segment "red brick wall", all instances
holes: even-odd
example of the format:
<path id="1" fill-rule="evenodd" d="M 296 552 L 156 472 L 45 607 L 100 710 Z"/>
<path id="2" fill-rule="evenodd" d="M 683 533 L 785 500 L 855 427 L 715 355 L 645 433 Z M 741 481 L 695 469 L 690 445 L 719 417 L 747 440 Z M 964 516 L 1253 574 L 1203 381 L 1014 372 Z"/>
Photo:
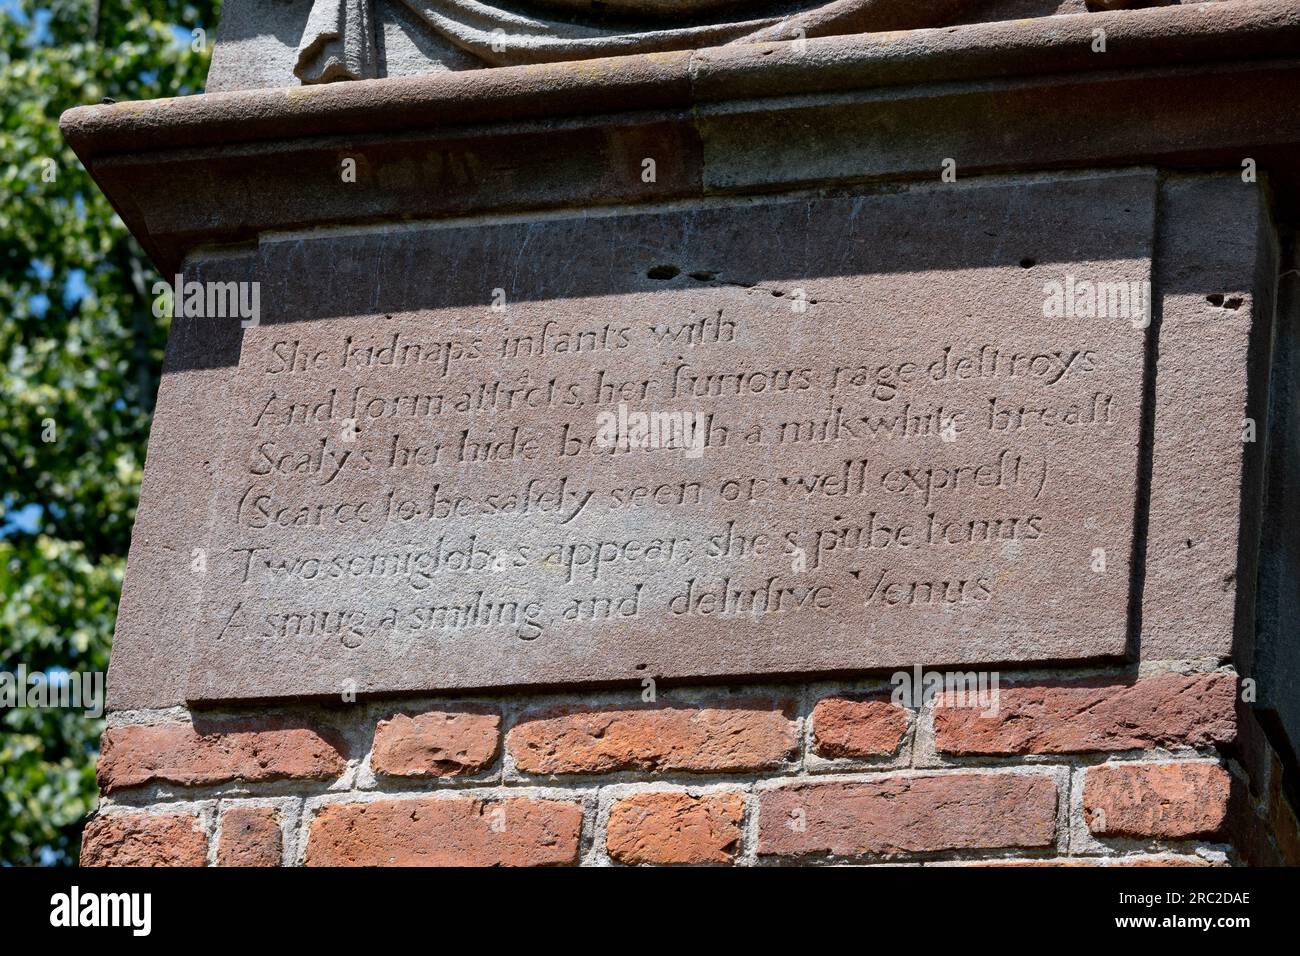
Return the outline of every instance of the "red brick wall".
<path id="1" fill-rule="evenodd" d="M 1271 800 L 1267 785 L 1250 790 L 1239 757 L 1236 678 L 1230 671 L 1148 670 L 1141 673 L 1003 674 L 996 716 L 969 707 L 897 705 L 886 681 L 709 688 L 659 688 L 653 703 L 636 691 L 303 706 L 266 715 L 128 711 L 112 715 L 98 769 L 103 800 L 84 837 L 83 863 L 93 865 L 579 865 L 824 863 L 1206 865 L 1276 861 L 1286 853 L 1285 801 Z M 1238 821 L 1268 823 L 1238 833 Z"/>

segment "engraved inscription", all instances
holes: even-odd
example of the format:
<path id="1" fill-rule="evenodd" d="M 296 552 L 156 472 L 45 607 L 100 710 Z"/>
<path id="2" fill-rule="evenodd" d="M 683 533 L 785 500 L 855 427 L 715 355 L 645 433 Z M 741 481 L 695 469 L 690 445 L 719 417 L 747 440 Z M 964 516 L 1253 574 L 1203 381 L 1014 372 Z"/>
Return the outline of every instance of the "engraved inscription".
<path id="1" fill-rule="evenodd" d="M 1127 282 L 1147 280 L 1147 260 L 858 273 L 730 284 L 726 240 L 720 235 L 715 268 L 601 295 L 492 301 L 492 262 L 485 263 L 482 302 L 273 323 L 246 331 L 213 507 L 214 549 L 194 678 L 196 698 L 265 693 L 332 694 L 348 679 L 361 691 L 879 667 L 901 664 L 1066 659 L 1124 652 L 1146 332 L 1116 318 L 1044 316 L 1043 283 L 1065 271 Z M 238 658 L 248 688 L 225 694 L 218 663 Z"/>

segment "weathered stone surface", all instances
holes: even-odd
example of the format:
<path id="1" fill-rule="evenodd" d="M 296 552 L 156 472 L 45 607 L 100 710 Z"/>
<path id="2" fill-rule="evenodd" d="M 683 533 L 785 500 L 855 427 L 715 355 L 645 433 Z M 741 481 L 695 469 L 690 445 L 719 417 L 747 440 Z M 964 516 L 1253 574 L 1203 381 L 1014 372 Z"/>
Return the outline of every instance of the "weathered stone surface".
<path id="1" fill-rule="evenodd" d="M 242 93 L 76 108 L 61 119 L 65 135 L 166 276 L 196 247 L 253 241 L 267 231 L 447 215 L 457 208 L 474 214 L 670 198 L 686 183 L 692 197 L 731 186 L 859 181 L 864 176 L 927 178 L 937 175 L 938 157 L 960 157 L 962 176 L 1026 169 L 1164 164 L 1234 167 L 1262 142 L 1294 143 L 1300 120 L 1286 105 L 1300 98 L 1300 70 L 1276 65 L 1297 47 L 1300 13 L 1292 3 L 1237 1 L 1023 21 L 1018 10 L 1009 22 L 905 34 L 844 36 L 798 44 L 769 44 L 326 85 L 288 91 L 262 79 Z M 242 31 L 251 42 L 294 29 L 279 19 L 306 16 L 304 6 L 278 7 L 259 21 L 244 19 Z M 648 140 L 627 128 L 629 111 L 656 117 L 657 134 Z M 280 51 L 287 61 L 261 56 L 259 64 L 289 76 L 296 33 Z M 363 173 L 356 183 L 341 184 L 337 171 L 344 155 L 356 158 Z M 668 157 L 652 185 L 640 181 L 640 161 Z M 1105 29 L 1111 45 L 1103 57 L 1090 51 L 1093 29 Z M 448 179 L 476 161 L 485 164 L 484 177 Z M 1128 108 L 1134 100 L 1148 103 L 1161 123 Z M 808 135 L 772 137 L 775 125 L 809 131 Z M 838 107 L 814 94 L 837 93 Z M 177 147 L 202 145 L 221 149 L 185 151 Z"/>
<path id="2" fill-rule="evenodd" d="M 1232 777 L 1221 765 L 1209 763 L 1136 764 L 1115 763 L 1091 768 L 1086 771 L 1083 795 L 1083 810 L 1091 833 L 1101 837 L 1120 837 L 1180 839 L 1213 836 L 1221 832 L 1227 820 Z"/>
<path id="3" fill-rule="evenodd" d="M 978 0 L 935 0 L 919 5 L 908 0 L 805 0 L 759 10 L 737 9 L 734 0 L 612 0 L 594 7 L 587 1 L 548 0 L 506 4 L 450 0 L 434 7 L 409 0 L 322 0 L 289 6 L 260 0 L 235 0 L 223 10 L 222 25 L 209 74 L 208 91 L 334 82 L 434 72 L 589 59 L 596 57 L 690 49 L 733 42 L 747 43 L 939 26 L 985 5 Z M 1038 0 L 1045 13 L 1052 10 L 1051 0 Z"/>
<path id="4" fill-rule="evenodd" d="M 1261 530 L 1253 635 L 1247 633 L 1234 657 L 1243 673 L 1257 680 L 1258 695 L 1253 710 L 1276 729 L 1280 725 L 1289 744 L 1277 744 L 1278 749 L 1300 755 L 1300 695 L 1294 691 L 1300 684 L 1300 642 L 1294 639 L 1294 622 L 1300 619 L 1300 492 L 1300 390 L 1300 325 L 1289 318 L 1300 313 L 1300 259 L 1293 245 L 1275 232 L 1269 238 L 1283 243 L 1282 255 L 1275 262 L 1277 273 L 1271 366 L 1268 376 L 1269 427 L 1264 450 L 1251 457 L 1265 464 L 1263 501 L 1259 507 Z M 1300 859 L 1300 845 L 1294 841 L 1295 831 L 1292 826 L 1292 860 Z M 1257 371 L 1255 396 L 1264 390 L 1257 385 L 1265 377 Z M 1252 779 L 1264 779 L 1263 774 L 1251 773 Z"/>
<path id="5" fill-rule="evenodd" d="M 213 323 L 180 317 L 171 322 L 161 382 L 150 427 L 148 451 L 114 632 L 107 684 L 107 704 L 113 710 L 172 707 L 184 701 L 188 646 L 199 623 L 200 591 L 194 562 L 212 546 L 207 539 L 208 505 L 214 475 L 212 465 L 213 437 L 223 429 L 225 414 L 217 400 L 235 374 L 242 335 L 238 323 Z M 216 282 L 251 281 L 253 256 L 236 254 L 205 257 L 190 263 L 184 273 L 187 281 Z"/>
<path id="6" fill-rule="evenodd" d="M 564 0 L 522 3 L 534 15 L 521 20 L 518 2 L 503 8 L 488 0 L 446 0 L 435 9 L 414 0 L 387 5 L 396 11 L 403 30 L 384 30 L 439 51 L 415 69 L 448 69 L 442 49 L 458 49 L 471 66 L 510 66 L 543 62 L 572 61 L 623 53 L 647 53 L 686 49 L 730 42 L 759 42 L 858 32 L 898 30 L 946 24 L 957 14 L 979 5 L 978 0 L 935 0 L 919 5 L 907 0 L 798 0 L 781 10 L 737 11 L 732 0 L 616 0 L 593 7 L 587 1 L 570 3 L 561 18 L 549 16 Z M 293 74 L 304 84 L 373 78 L 394 73 L 385 46 L 373 42 L 376 0 L 316 0 L 301 38 Z M 632 18 L 609 22 L 607 12 Z M 405 68 L 409 61 L 403 60 L 394 65 Z"/>
<path id="7" fill-rule="evenodd" d="M 106 792 L 160 781 L 189 786 L 210 785 L 234 780 L 261 781 L 284 778 L 329 779 L 338 776 L 346 766 L 342 743 L 330 733 L 295 721 L 253 718 L 234 721 L 208 721 L 201 718 L 192 724 L 127 725 L 108 729 L 103 736 L 97 772 L 101 788 Z"/>
<path id="8" fill-rule="evenodd" d="M 987 716 L 977 708 L 936 707 L 934 714 L 937 750 L 956 755 L 1058 753 L 1112 751 L 1174 746 L 1200 747 L 1230 744 L 1236 737 L 1235 678 L 1226 672 L 1185 675 L 1173 673 L 1155 675 L 1121 685 L 1103 679 L 1000 688 L 997 712 Z"/>
<path id="9" fill-rule="evenodd" d="M 88 823 L 82 836 L 81 866 L 199 867 L 206 865 L 207 838 L 196 815 L 183 813 L 169 814 L 123 813 L 99 815 Z"/>
<path id="10" fill-rule="evenodd" d="M 626 770 L 712 772 L 756 770 L 778 767 L 792 758 L 797 747 L 797 728 L 789 701 L 730 702 L 712 707 L 670 707 L 594 710 L 567 708 L 525 716 L 506 736 L 507 748 L 520 771 L 542 774 L 604 773 Z"/>
<path id="11" fill-rule="evenodd" d="M 897 666 L 925 662 L 1087 659 L 1125 651 L 1145 336 L 1141 325 L 1154 215 L 1152 177 L 1135 174 L 827 199 L 748 202 L 687 211 L 267 242 L 261 250 L 262 323 L 246 330 L 217 469 L 204 618 L 190 671 L 191 700 L 334 693 L 353 682 L 360 692 Z M 1077 282 L 1133 290 L 1132 316 L 1085 317 L 1057 291 Z M 428 282 L 422 265 L 437 260 L 442 281 Z"/>
<path id="12" fill-rule="evenodd" d="M 271 807 L 235 807 L 222 812 L 217 850 L 217 865 L 227 867 L 276 867 L 281 864 L 283 839 L 278 813 Z"/>
<path id="13" fill-rule="evenodd" d="M 991 83 L 963 85 L 949 92 L 925 86 L 926 95 L 909 97 L 872 90 L 863 95 L 781 98 L 760 112 L 748 104 L 727 102 L 700 111 L 695 125 L 704 144 L 704 189 L 710 193 L 746 192 L 854 179 L 927 178 L 939 175 L 944 158 L 959 162 L 969 175 L 1015 168 L 1049 169 L 1072 165 L 1101 168 L 1120 165 L 1138 155 L 1161 165 L 1187 165 L 1189 153 L 1201 153 L 1204 163 L 1229 168 L 1228 151 L 1240 157 L 1263 132 L 1245 133 L 1261 116 L 1228 131 L 1223 153 L 1202 138 L 1205 122 L 1230 118 L 1233 100 L 1225 94 L 1222 76 L 1152 71 L 1131 75 L 1122 70 L 1103 75 L 1075 74 L 1068 84 Z M 1264 91 L 1282 85 L 1295 88 L 1300 77 L 1262 66 L 1258 72 L 1237 74 L 1242 82 L 1231 94 L 1268 110 Z M 1158 135 L 1150 138 L 1136 127 L 1121 129 L 1115 118 L 1138 96 L 1161 118 Z M 807 138 L 771 136 L 774 127 L 808 131 Z M 774 76 L 734 84 L 749 86 L 787 85 Z M 806 84 L 830 86 L 831 73 L 807 76 Z M 1094 62 L 1113 68 L 1116 62 L 1092 54 Z M 985 134 L 992 123 L 999 129 L 996 138 Z M 1291 123 L 1279 115 L 1262 122 Z M 1082 54 L 1087 42 L 1069 52 Z M 1065 35 L 1052 38 L 1067 47 Z"/>
<path id="14" fill-rule="evenodd" d="M 744 797 L 738 793 L 711 793 L 695 796 L 682 792 L 653 792 L 637 794 L 618 800 L 611 809 L 608 823 L 606 845 L 611 858 L 624 864 L 723 864 L 732 862 L 739 851 L 744 812 Z"/>
<path id="15" fill-rule="evenodd" d="M 1260 387 L 1269 373 L 1252 354 L 1260 348 L 1267 356 L 1275 262 L 1261 191 L 1229 177 L 1190 177 L 1171 179 L 1162 189 L 1157 281 L 1162 294 L 1155 391 L 1150 499 L 1142 609 L 1141 654 L 1147 660 L 1230 656 L 1236 639 L 1242 660 L 1254 638 L 1252 613 L 1260 515 L 1259 470 L 1267 418 Z"/>
<path id="16" fill-rule="evenodd" d="M 1057 790 L 1055 780 L 1043 774 L 964 773 L 932 776 L 885 776 L 869 782 L 809 782 L 761 792 L 759 807 L 759 854 L 777 856 L 823 855 L 846 858 L 866 854 L 886 856 L 960 849 L 1027 848 L 1051 846 L 1055 829 Z"/>
<path id="17" fill-rule="evenodd" d="M 500 714 L 488 713 L 431 711 L 414 715 L 398 714 L 378 723 L 370 762 L 375 773 L 405 777 L 447 777 L 478 773 L 488 768 L 500 750 Z"/>
<path id="18" fill-rule="evenodd" d="M 311 822 L 306 857 L 307 866 L 527 866 L 575 864 L 582 821 L 582 808 L 571 802 L 514 798 L 493 802 L 456 797 L 443 799 L 416 799 L 334 804 L 322 808 Z"/>
<path id="19" fill-rule="evenodd" d="M 1129 17 L 1086 13 L 1084 0 L 938 0 L 920 5 L 909 0 L 855 0 L 833 3 L 814 0 L 778 12 L 789 15 L 775 24 L 770 4 L 760 4 L 756 11 L 736 10 L 734 0 L 709 4 L 709 9 L 685 10 L 683 5 L 615 0 L 600 7 L 625 16 L 604 32 L 587 27 L 585 39 L 575 42 L 572 29 L 543 16 L 532 35 L 518 36 L 519 21 L 503 22 L 493 45 L 484 40 L 492 31 L 491 18 L 502 16 L 492 3 L 474 5 L 477 30 L 469 31 L 456 17 L 458 2 L 440 4 L 437 22 L 427 21 L 428 6 L 400 0 L 355 0 L 317 4 L 331 11 L 348 10 L 341 24 L 329 20 L 324 35 L 308 23 L 317 14 L 311 3 L 282 4 L 267 0 L 231 0 L 225 5 L 207 83 L 208 92 L 290 86 L 319 80 L 319 37 L 331 41 L 327 48 L 342 67 L 330 77 L 395 77 L 525 63 L 584 59 L 639 51 L 715 47 L 702 55 L 754 46 L 770 54 L 775 39 L 815 38 L 796 47 L 807 58 L 834 44 L 867 36 L 888 50 L 906 44 L 906 55 L 895 51 L 896 58 L 910 62 L 966 42 L 976 33 L 986 48 L 1000 52 L 1026 42 L 1019 33 L 1058 34 L 1075 41 L 1059 54 L 1068 61 L 1057 68 L 1087 63 L 1083 56 L 1091 52 L 1090 26 L 1118 35 L 1106 55 L 1120 59 L 1134 47 L 1205 30 L 1207 19 L 1231 45 L 1255 3 L 1233 3 L 1248 11 L 1191 16 L 1181 8 L 1144 10 Z M 545 15 L 558 7 L 589 14 L 590 0 L 542 0 L 532 12 Z M 368 15 L 372 28 L 383 40 L 364 46 L 346 24 Z M 1103 12 L 1134 5 L 1152 6 L 1139 0 L 1090 0 L 1086 7 Z M 959 29 L 912 29 L 960 23 Z M 341 33 L 352 38 L 347 47 L 337 41 Z M 881 31 L 891 31 L 887 38 L 870 37 Z M 693 25 L 673 28 L 686 17 Z M 905 40 L 892 31 L 911 31 Z"/>
<path id="20" fill-rule="evenodd" d="M 909 722 L 908 711 L 891 702 L 887 695 L 860 699 L 845 697 L 830 697 L 820 700 L 814 708 L 812 716 L 814 749 L 819 756 L 830 758 L 861 758 L 889 756 L 896 753 L 906 734 Z"/>

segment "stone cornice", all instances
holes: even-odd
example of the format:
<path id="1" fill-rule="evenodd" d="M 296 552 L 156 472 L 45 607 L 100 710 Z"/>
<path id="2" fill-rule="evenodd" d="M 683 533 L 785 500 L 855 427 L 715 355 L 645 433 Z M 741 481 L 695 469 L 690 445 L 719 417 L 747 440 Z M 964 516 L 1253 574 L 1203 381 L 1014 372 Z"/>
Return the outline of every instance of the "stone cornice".
<path id="1" fill-rule="evenodd" d="M 1088 165 L 1238 165 L 1245 155 L 1265 164 L 1290 156 L 1300 134 L 1300 4 L 1271 0 L 1225 2 L 499 69 L 79 107 L 60 119 L 64 135 L 160 268 L 170 272 L 199 245 L 248 242 L 264 231 L 599 204 L 647 202 L 790 187 L 937 176 L 943 158 L 954 157 L 961 174 Z M 340 162 L 357 159 L 358 182 L 341 185 Z M 642 158 L 656 159 L 656 182 L 642 182 Z M 1105 31 L 1106 53 L 1092 51 L 1097 29 Z"/>

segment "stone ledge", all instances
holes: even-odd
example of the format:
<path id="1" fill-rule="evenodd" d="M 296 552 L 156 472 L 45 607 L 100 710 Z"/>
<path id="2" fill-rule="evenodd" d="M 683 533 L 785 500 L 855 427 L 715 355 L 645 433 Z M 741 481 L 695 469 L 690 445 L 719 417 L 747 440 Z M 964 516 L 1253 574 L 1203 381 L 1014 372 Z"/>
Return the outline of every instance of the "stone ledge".
<path id="1" fill-rule="evenodd" d="M 472 124 L 640 110 L 680 109 L 728 100 L 1060 73 L 1080 73 L 1146 66 L 1193 65 L 1294 55 L 1300 46 L 1300 7 L 1276 0 L 1247 1 L 1107 12 L 919 30 L 809 39 L 803 53 L 793 41 L 473 71 L 268 90 L 245 91 L 73 108 L 60 118 L 61 131 L 83 160 L 112 153 L 337 134 L 444 128 Z M 1106 30 L 1108 50 L 1103 56 L 1090 51 L 1094 29 Z"/>
<path id="2" fill-rule="evenodd" d="M 197 247 L 246 243 L 267 232 L 559 208 L 672 201 L 709 195 L 868 181 L 937 178 L 943 157 L 955 157 L 961 177 L 1010 170 L 1157 165 L 1238 165 L 1247 155 L 1265 169 L 1284 166 L 1300 152 L 1300 118 L 1289 105 L 1300 98 L 1300 8 L 1261 0 L 1085 15 L 807 41 L 806 53 L 787 43 L 160 100 L 72 109 L 60 120 L 64 135 L 162 271 L 170 274 Z M 357 163 L 358 182 L 340 187 L 340 162 L 348 157 Z M 1091 53 L 1092 30 L 1107 30 L 1108 53 Z M 645 156 L 659 164 L 655 183 L 641 179 Z M 997 121 L 1000 136 L 986 136 L 984 121 Z"/>

